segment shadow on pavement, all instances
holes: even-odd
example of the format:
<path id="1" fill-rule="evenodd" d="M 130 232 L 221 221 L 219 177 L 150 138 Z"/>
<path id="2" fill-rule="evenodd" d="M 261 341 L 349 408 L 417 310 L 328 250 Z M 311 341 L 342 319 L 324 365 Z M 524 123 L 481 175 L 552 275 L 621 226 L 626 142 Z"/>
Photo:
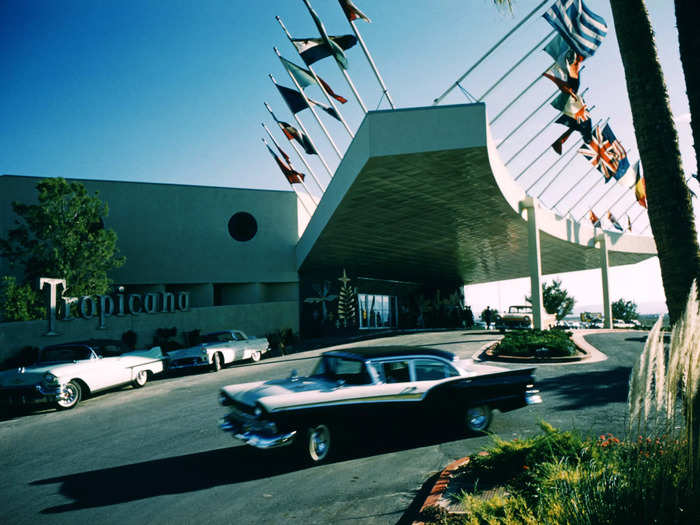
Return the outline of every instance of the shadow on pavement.
<path id="1" fill-rule="evenodd" d="M 106 506 L 163 495 L 188 493 L 223 485 L 228 485 L 271 477 L 309 468 L 294 458 L 294 448 L 286 448 L 264 451 L 245 446 L 232 447 L 96 470 L 33 481 L 30 485 L 60 484 L 59 493 L 73 502 L 42 509 L 41 514 L 54 514 L 89 508 Z M 432 433 L 410 438 L 398 436 L 384 436 L 361 448 L 345 443 L 340 450 L 335 462 L 370 456 L 441 443 L 465 436 Z"/>
<path id="2" fill-rule="evenodd" d="M 574 410 L 599 406 L 615 403 L 626 402 L 628 390 L 631 367 L 618 366 L 618 367 L 603 371 L 593 372 L 572 373 L 553 378 L 539 380 L 536 385 L 542 392 L 543 396 L 548 403 L 558 403 L 553 399 L 547 395 L 551 393 L 564 399 L 563 404 L 556 407 L 557 410 Z"/>

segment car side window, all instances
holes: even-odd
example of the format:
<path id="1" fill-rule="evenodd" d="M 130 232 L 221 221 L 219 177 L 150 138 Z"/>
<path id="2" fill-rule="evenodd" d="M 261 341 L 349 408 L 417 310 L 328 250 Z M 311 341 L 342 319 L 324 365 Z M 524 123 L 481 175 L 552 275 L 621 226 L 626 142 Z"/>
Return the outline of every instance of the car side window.
<path id="1" fill-rule="evenodd" d="M 410 382 L 410 376 L 409 363 L 406 361 L 392 361 L 390 362 L 386 362 L 382 364 L 382 370 L 385 382 L 388 383 L 395 383 Z"/>
<path id="2" fill-rule="evenodd" d="M 457 370 L 442 362 L 435 359 L 419 359 L 414 361 L 414 368 L 416 379 L 416 381 L 427 381 L 444 379 L 448 377 L 458 376 Z"/>
<path id="3" fill-rule="evenodd" d="M 240 341 L 241 341 L 245 339 L 243 336 L 240 332 L 233 332 L 233 340 Z"/>

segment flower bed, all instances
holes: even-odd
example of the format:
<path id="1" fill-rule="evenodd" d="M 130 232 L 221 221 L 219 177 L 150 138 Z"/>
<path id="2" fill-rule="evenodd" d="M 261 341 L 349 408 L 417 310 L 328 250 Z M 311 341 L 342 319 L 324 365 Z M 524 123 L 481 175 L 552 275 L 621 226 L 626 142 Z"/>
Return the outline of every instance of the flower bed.
<path id="1" fill-rule="evenodd" d="M 579 355 L 575 344 L 570 340 L 571 332 L 559 330 L 520 330 L 507 333 L 491 353 L 496 356 L 531 357 L 535 358 L 544 357 L 569 357 Z"/>

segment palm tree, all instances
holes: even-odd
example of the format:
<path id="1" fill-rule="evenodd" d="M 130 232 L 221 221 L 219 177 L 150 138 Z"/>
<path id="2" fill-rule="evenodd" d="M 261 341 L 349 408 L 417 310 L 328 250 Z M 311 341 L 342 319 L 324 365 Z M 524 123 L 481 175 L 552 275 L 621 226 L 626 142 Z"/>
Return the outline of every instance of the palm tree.
<path id="1" fill-rule="evenodd" d="M 694 24 L 700 18 L 700 3 L 696 0 L 675 0 L 675 11 L 679 40 L 680 56 L 684 72 L 686 88 L 691 116 L 691 127 L 696 155 L 696 161 L 700 163 L 700 61 L 698 57 L 700 53 L 700 34 Z"/>
<path id="2" fill-rule="evenodd" d="M 677 134 L 670 109 L 665 82 L 656 51 L 655 39 L 644 0 L 610 0 L 620 52 L 625 73 L 628 94 L 639 151 L 645 172 L 649 221 L 656 242 L 662 277 L 670 319 L 672 323 L 679 319 L 684 309 L 692 281 L 698 277 L 700 268 L 700 257 L 690 195 L 684 179 Z"/>

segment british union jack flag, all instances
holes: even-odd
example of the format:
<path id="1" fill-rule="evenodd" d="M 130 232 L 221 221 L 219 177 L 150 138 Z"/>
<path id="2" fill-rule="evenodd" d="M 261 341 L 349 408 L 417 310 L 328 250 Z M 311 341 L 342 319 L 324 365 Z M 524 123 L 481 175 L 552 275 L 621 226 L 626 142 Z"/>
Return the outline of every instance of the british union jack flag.
<path id="1" fill-rule="evenodd" d="M 578 150 L 581 154 L 589 160 L 593 166 L 601 172 L 607 181 L 617 172 L 619 160 L 615 155 L 614 146 L 604 138 L 603 133 L 599 126 L 595 126 L 592 135 L 592 140 Z"/>

